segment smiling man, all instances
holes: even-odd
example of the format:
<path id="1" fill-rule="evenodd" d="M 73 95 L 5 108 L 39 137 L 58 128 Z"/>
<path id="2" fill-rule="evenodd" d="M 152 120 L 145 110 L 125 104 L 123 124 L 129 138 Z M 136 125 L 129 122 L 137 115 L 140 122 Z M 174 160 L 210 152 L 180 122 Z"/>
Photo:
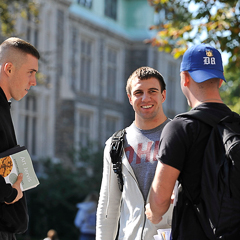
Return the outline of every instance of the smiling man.
<path id="1" fill-rule="evenodd" d="M 104 154 L 104 163 L 102 183 L 97 213 L 97 217 L 96 240 L 113 240 L 117 239 L 134 240 L 153 240 L 159 228 L 169 228 L 171 217 L 171 210 L 164 216 L 160 224 L 152 224 L 144 215 L 145 205 L 148 200 L 148 195 L 155 171 L 157 163 L 156 155 L 158 151 L 160 136 L 163 128 L 170 120 L 165 116 L 162 105 L 166 98 L 166 91 L 164 79 L 158 71 L 149 67 L 143 67 L 136 70 L 128 79 L 126 89 L 130 104 L 135 112 L 135 120 L 130 126 L 125 129 L 124 144 L 124 152 L 122 156 L 123 192 L 120 191 L 116 174 L 114 173 L 110 155 L 111 137 L 106 143 Z"/>
<path id="2" fill-rule="evenodd" d="M 10 105 L 9 100 L 12 98 L 16 100 L 20 100 L 27 94 L 31 87 L 36 85 L 36 79 L 35 75 L 38 70 L 38 60 L 40 57 L 39 52 L 30 44 L 21 39 L 12 37 L 4 41 L 0 46 L 0 152 L 3 152 L 17 145 L 17 142 L 10 112 Z M 19 174 L 17 181 L 13 186 L 7 184 L 2 176 L 0 176 L 0 207 L 1 211 L 0 216 L 0 240 L 16 240 L 15 234 L 26 232 L 28 225 L 28 216 L 25 196 L 24 195 L 20 188 L 20 184 L 22 180 L 22 174 Z"/>

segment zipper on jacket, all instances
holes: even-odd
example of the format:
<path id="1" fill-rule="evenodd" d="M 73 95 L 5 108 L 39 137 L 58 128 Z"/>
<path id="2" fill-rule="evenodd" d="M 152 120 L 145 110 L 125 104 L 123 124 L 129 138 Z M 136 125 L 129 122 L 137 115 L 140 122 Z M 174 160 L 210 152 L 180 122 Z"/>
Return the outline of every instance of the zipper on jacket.
<path id="1" fill-rule="evenodd" d="M 141 239 L 143 240 L 143 232 L 145 227 L 146 219 L 145 210 L 144 212 L 144 219 L 142 231 L 141 235 Z M 144 211 L 145 209 L 146 203 L 144 199 Z"/>
<path id="2" fill-rule="evenodd" d="M 146 202 L 144 199 L 143 195 L 141 191 L 138 183 L 136 179 L 131 173 L 131 172 L 128 171 L 131 176 L 132 176 L 134 180 L 137 184 L 138 187 L 143 199 L 144 205 L 144 219 L 142 229 L 141 236 L 141 240 L 143 240 L 143 233 L 145 228 L 146 220 L 145 210 Z"/>
<path id="3" fill-rule="evenodd" d="M 140 189 L 139 184 L 135 176 L 134 175 L 133 176 L 131 172 L 127 170 L 128 172 L 132 177 L 136 183 L 143 199 L 144 205 L 144 219 L 142 229 L 141 236 L 141 240 L 143 240 L 143 233 L 145 228 L 146 220 L 145 209 L 146 201 L 145 201 L 142 193 Z M 108 209 L 108 204 L 107 204 L 105 216 L 107 219 L 107 217 L 108 213 L 107 215 Z M 119 220 L 120 222 L 121 215 L 120 213 L 120 217 Z M 109 195 L 108 193 L 108 197 L 109 198 Z M 110 173 L 111 175 L 111 170 Z M 109 178 L 111 179 L 110 176 Z M 110 191 L 109 189 L 108 191 Z M 108 201 L 110 200 L 108 199 Z M 121 201 L 122 203 L 122 200 Z"/>

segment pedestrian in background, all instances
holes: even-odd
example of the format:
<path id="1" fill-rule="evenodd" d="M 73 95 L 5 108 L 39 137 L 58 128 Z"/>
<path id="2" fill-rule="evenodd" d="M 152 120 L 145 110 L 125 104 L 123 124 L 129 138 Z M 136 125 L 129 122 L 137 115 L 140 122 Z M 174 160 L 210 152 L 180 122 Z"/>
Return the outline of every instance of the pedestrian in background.
<path id="1" fill-rule="evenodd" d="M 56 231 L 57 230 L 51 229 L 50 229 L 47 234 L 47 238 L 44 238 L 44 240 L 59 240 L 58 235 Z"/>
<path id="2" fill-rule="evenodd" d="M 80 233 L 80 235 L 79 240 L 95 240 L 96 230 L 96 214 L 98 198 L 98 194 L 94 192 L 88 195 L 82 203 L 78 203 L 77 205 L 78 211 L 74 221 L 75 226 L 79 229 Z"/>

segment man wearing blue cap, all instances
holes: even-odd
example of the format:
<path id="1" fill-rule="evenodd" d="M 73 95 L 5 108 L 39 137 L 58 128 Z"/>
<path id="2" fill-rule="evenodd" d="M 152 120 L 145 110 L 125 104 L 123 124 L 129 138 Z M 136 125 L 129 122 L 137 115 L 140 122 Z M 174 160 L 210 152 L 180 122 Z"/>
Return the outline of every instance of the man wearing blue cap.
<path id="1" fill-rule="evenodd" d="M 178 178 L 181 179 L 182 188 L 187 189 L 193 200 L 197 200 L 200 194 L 201 188 L 202 163 L 204 151 L 211 131 L 211 127 L 200 121 L 192 118 L 182 117 L 180 118 L 174 118 L 171 122 L 167 124 L 162 133 L 160 141 L 160 146 L 158 158 L 158 164 L 152 186 L 150 196 L 150 203 L 146 207 L 146 215 L 148 219 L 154 223 L 158 223 L 169 206 L 175 182 Z M 224 80 L 223 69 L 221 56 L 218 50 L 210 46 L 204 44 L 200 44 L 189 48 L 185 53 L 182 60 L 180 72 L 181 80 L 181 88 L 183 93 L 186 97 L 189 105 L 192 109 L 196 109 L 209 112 L 221 119 L 232 111 L 223 103 L 219 93 L 219 88 Z M 173 240 L 179 239 L 190 240 L 208 240 L 199 222 L 192 206 L 187 202 L 186 197 L 181 191 L 178 195 L 175 199 L 175 206 L 173 215 L 172 230 Z"/>

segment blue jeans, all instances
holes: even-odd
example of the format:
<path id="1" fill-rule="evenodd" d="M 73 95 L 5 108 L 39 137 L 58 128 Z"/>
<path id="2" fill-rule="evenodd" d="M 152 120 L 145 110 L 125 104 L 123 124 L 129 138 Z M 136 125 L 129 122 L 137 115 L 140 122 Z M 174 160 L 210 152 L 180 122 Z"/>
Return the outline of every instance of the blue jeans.
<path id="1" fill-rule="evenodd" d="M 79 240 L 95 240 L 95 234 L 93 234 L 81 233 Z"/>

